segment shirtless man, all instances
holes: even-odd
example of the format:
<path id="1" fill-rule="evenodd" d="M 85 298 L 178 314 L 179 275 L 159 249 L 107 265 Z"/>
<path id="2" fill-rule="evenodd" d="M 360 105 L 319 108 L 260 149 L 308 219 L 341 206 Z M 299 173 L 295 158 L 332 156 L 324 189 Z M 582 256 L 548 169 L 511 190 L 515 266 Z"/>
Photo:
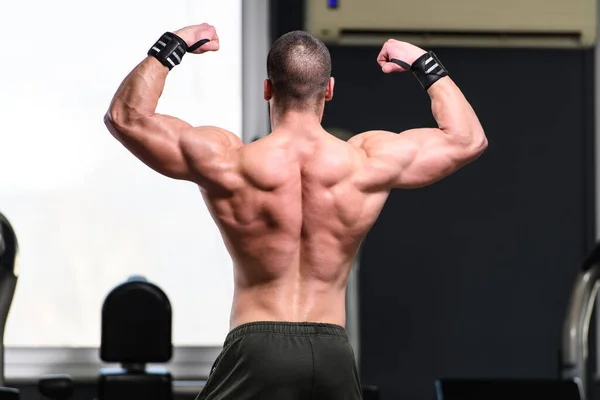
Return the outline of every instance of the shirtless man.
<path id="1" fill-rule="evenodd" d="M 407 43 L 391 40 L 385 44 L 377 60 L 385 73 L 400 72 L 410 68 L 431 97 L 433 113 L 440 128 L 413 129 L 399 134 L 381 131 L 364 132 L 345 142 L 328 134 L 321 125 L 325 101 L 332 100 L 334 85 L 330 55 L 325 45 L 307 32 L 292 32 L 278 39 L 268 55 L 268 77 L 264 85 L 264 99 L 270 103 L 272 134 L 245 146 L 235 134 L 213 126 L 193 127 L 180 119 L 154 113 L 168 74 L 187 52 L 199 54 L 220 49 L 215 27 L 203 23 L 163 35 L 118 89 L 104 121 L 115 138 L 152 169 L 168 177 L 197 183 L 234 262 L 235 289 L 231 315 L 231 330 L 199 399 L 360 399 L 361 391 L 354 356 L 345 331 L 345 297 L 348 274 L 361 242 L 377 218 L 392 188 L 416 188 L 432 184 L 479 157 L 488 144 L 475 112 L 434 55 Z"/>

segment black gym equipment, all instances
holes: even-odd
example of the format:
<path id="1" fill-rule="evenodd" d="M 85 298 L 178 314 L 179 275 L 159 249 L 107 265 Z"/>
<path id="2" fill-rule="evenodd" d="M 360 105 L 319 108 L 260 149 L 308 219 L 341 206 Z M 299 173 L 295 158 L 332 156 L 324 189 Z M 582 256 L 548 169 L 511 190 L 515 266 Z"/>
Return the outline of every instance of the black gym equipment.
<path id="1" fill-rule="evenodd" d="M 51 400 L 67 400 L 73 395 L 73 384 L 70 376 L 66 375 L 46 375 L 41 378 L 38 384 L 38 390 L 42 395 Z"/>
<path id="2" fill-rule="evenodd" d="M 479 380 L 443 379 L 436 381 L 436 391 L 438 400 L 528 400 L 536 399 L 555 400 L 578 400 L 582 399 L 579 385 L 574 380 L 551 380 L 501 379 Z"/>
<path id="3" fill-rule="evenodd" d="M 379 388 L 373 385 L 363 385 L 362 388 L 362 392 L 363 400 L 380 400 L 380 393 Z"/>
<path id="4" fill-rule="evenodd" d="M 123 367 L 118 369 L 105 369 L 101 371 L 98 382 L 98 400 L 129 400 L 133 398 L 142 398 L 146 400 L 172 400 L 172 376 L 168 371 L 161 369 L 147 370 L 146 363 L 167 363 L 172 357 L 172 311 L 169 299 L 159 287 L 150 283 L 144 277 L 132 277 L 126 282 L 113 289 L 106 298 L 102 310 L 102 320 L 100 358 L 106 362 L 118 362 Z"/>
<path id="5" fill-rule="evenodd" d="M 3 341 L 5 328 L 8 315 L 12 302 L 17 281 L 16 263 L 18 255 L 18 244 L 15 232 L 7 218 L 0 212 L 0 400 L 15 400 L 19 399 L 19 390 L 2 387 L 5 383 L 4 376 L 4 343 Z"/>
<path id="6" fill-rule="evenodd" d="M 0 387 L 0 400 L 19 400 L 20 397 L 19 392 L 17 389 L 6 388 L 4 387 Z"/>

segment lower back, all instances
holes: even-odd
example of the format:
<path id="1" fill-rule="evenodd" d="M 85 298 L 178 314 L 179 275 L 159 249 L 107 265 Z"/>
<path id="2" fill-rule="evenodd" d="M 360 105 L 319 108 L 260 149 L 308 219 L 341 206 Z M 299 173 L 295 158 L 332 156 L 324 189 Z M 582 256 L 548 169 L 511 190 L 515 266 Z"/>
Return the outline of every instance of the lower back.
<path id="1" fill-rule="evenodd" d="M 335 282 L 325 282 L 309 277 L 302 277 L 298 274 L 292 274 L 284 278 L 276 278 L 271 281 L 256 283 L 241 283 L 236 279 L 235 290 L 230 322 L 231 328 L 250 322 L 263 321 L 307 322 L 327 323 L 345 326 L 345 283 L 339 284 Z M 241 271 L 242 276 L 242 271 L 236 270 L 236 278 Z M 346 272 L 344 282 L 348 276 Z"/>

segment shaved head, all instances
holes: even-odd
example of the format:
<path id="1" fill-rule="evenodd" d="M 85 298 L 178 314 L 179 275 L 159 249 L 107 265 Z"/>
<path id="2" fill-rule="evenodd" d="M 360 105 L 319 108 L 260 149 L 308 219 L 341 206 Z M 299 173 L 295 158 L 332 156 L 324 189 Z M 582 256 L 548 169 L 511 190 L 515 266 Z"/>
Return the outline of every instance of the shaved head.
<path id="1" fill-rule="evenodd" d="M 278 106 L 285 110 L 306 111 L 317 108 L 325 98 L 331 73 L 331 57 L 329 51 L 323 42 L 308 32 L 300 31 L 294 31 L 280 37 L 273 45 L 269 53 L 267 61 L 267 69 L 268 77 L 271 83 L 273 94 L 273 99 Z"/>

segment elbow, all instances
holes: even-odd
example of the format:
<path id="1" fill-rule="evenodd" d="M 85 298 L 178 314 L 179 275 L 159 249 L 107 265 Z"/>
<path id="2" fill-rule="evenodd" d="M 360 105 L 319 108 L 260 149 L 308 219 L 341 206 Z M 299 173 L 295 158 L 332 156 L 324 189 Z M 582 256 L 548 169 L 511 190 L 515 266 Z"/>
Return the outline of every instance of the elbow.
<path id="1" fill-rule="evenodd" d="M 481 154 L 487 149 L 488 145 L 488 140 L 483 129 L 480 129 L 475 136 L 475 141 L 474 139 L 475 145 L 475 149 L 478 153 L 479 156 Z"/>
<path id="2" fill-rule="evenodd" d="M 478 128 L 471 132 L 469 143 L 467 145 L 467 150 L 469 154 L 470 158 L 475 159 L 482 155 L 488 146 L 488 141 L 485 133 L 482 128 Z"/>
<path id="3" fill-rule="evenodd" d="M 118 139 L 131 129 L 134 120 L 121 110 L 116 107 L 111 106 L 104 116 L 104 123 L 109 132 L 116 138 Z"/>
<path id="4" fill-rule="evenodd" d="M 113 114 L 110 109 L 104 116 L 104 124 L 109 132 L 110 132 L 112 136 L 118 139 L 122 130 L 122 128 L 120 129 L 118 124 L 115 118 L 114 119 L 114 114 Z"/>
<path id="5" fill-rule="evenodd" d="M 104 115 L 104 124 L 108 129 L 110 131 L 113 129 L 114 125 L 114 120 L 110 110 Z"/>
<path id="6" fill-rule="evenodd" d="M 466 131 L 463 134 L 454 136 L 454 143 L 460 155 L 459 158 L 467 163 L 472 161 L 480 157 L 488 147 L 488 140 L 482 128 L 471 130 L 470 132 Z"/>
<path id="7" fill-rule="evenodd" d="M 123 127 L 127 125 L 127 117 L 124 112 L 117 107 L 113 104 L 106 113 L 104 117 L 104 122 L 108 129 L 112 129 L 120 127 Z"/>

